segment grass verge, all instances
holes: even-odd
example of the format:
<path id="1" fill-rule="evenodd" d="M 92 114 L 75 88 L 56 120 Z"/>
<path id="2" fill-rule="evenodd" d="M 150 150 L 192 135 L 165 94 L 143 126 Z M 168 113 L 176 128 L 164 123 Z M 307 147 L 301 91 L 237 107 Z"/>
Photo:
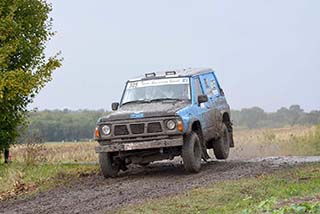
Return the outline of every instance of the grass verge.
<path id="1" fill-rule="evenodd" d="M 76 178 L 93 174 L 98 173 L 98 165 L 89 165 L 67 164 L 46 164 L 32 165 L 32 166 L 16 162 L 8 164 L 0 164 L 0 200 L 4 200 L 18 197 L 24 195 L 28 195 L 47 190 L 70 181 Z"/>
<path id="2" fill-rule="evenodd" d="M 318 125 L 314 127 L 312 131 L 303 136 L 292 136 L 290 140 L 293 142 L 293 146 L 291 146 L 291 150 L 296 150 L 300 152 L 299 155 L 320 155 L 320 125 Z"/>
<path id="3" fill-rule="evenodd" d="M 301 167 L 289 169 L 270 175 L 233 181 L 218 182 L 203 188 L 194 189 L 183 194 L 176 196 L 152 200 L 140 205 L 133 205 L 117 211 L 119 213 L 211 213 L 298 213 L 299 210 L 306 210 L 300 213 L 320 213 L 319 207 L 313 199 L 319 198 L 320 194 L 320 164 L 309 164 Z"/>

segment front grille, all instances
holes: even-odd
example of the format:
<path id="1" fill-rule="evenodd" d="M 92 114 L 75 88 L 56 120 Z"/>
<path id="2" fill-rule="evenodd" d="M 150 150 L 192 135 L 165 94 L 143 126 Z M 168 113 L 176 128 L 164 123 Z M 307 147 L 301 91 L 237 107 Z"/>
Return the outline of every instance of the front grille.
<path id="1" fill-rule="evenodd" d="M 155 122 L 153 123 L 149 123 L 148 125 L 147 132 L 150 133 L 157 133 L 162 132 L 162 128 L 160 123 L 159 122 Z"/>
<path id="2" fill-rule="evenodd" d="M 115 136 L 124 135 L 128 135 L 129 133 L 129 132 L 126 125 L 116 125 L 114 129 L 114 134 Z"/>
<path id="3" fill-rule="evenodd" d="M 142 134 L 144 133 L 144 129 L 145 125 L 144 123 L 140 124 L 131 124 L 130 127 L 132 134 Z"/>
<path id="4" fill-rule="evenodd" d="M 164 132 L 162 122 L 160 121 L 158 122 L 145 122 L 124 124 L 120 124 L 114 125 L 113 130 L 113 136 L 121 136 L 132 137 L 136 137 L 136 135 L 140 137 L 144 137 L 142 136 L 144 135 L 156 134 Z M 128 136 L 131 135 L 133 136 Z"/>

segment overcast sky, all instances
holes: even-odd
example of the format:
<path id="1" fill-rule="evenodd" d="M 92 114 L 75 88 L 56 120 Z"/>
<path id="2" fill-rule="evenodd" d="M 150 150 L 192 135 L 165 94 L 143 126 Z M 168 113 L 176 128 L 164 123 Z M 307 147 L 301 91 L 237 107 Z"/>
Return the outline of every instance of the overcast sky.
<path id="1" fill-rule="evenodd" d="M 64 58 L 63 67 L 55 72 L 53 79 L 37 97 L 31 107 L 42 109 L 110 109 L 111 102 L 119 101 L 126 80 L 148 72 L 190 67 L 211 67 L 215 70 L 229 102 L 233 109 L 256 106 L 262 107 L 268 111 L 273 111 L 283 106 L 299 103 L 305 110 L 320 109 L 320 0 L 176 0 L 129 0 L 125 1 L 97 0 L 50 0 L 53 5 L 54 30 L 58 33 L 48 44 L 47 52 L 50 56 L 61 50 Z"/>

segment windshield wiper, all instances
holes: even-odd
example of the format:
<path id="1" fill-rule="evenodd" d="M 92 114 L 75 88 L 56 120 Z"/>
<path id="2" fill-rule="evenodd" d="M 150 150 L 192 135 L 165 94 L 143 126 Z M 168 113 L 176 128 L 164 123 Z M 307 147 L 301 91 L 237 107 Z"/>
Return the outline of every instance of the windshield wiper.
<path id="1" fill-rule="evenodd" d="M 169 100 L 167 101 L 183 101 L 183 99 L 175 98 L 159 98 L 157 99 L 153 99 L 149 101 L 152 102 L 156 102 Z"/>
<path id="2" fill-rule="evenodd" d="M 152 101 L 148 100 L 133 100 L 135 101 L 131 101 L 123 103 L 122 106 L 127 104 L 140 103 L 149 103 Z"/>

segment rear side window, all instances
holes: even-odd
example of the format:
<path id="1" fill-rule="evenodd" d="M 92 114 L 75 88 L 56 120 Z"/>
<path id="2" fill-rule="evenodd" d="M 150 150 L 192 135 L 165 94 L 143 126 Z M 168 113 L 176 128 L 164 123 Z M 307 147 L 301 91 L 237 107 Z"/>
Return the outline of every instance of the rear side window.
<path id="1" fill-rule="evenodd" d="M 208 73 L 200 76 L 200 81 L 202 85 L 203 89 L 207 96 L 211 98 L 215 98 L 218 95 L 217 92 L 216 84 L 215 79 L 213 73 Z"/>

